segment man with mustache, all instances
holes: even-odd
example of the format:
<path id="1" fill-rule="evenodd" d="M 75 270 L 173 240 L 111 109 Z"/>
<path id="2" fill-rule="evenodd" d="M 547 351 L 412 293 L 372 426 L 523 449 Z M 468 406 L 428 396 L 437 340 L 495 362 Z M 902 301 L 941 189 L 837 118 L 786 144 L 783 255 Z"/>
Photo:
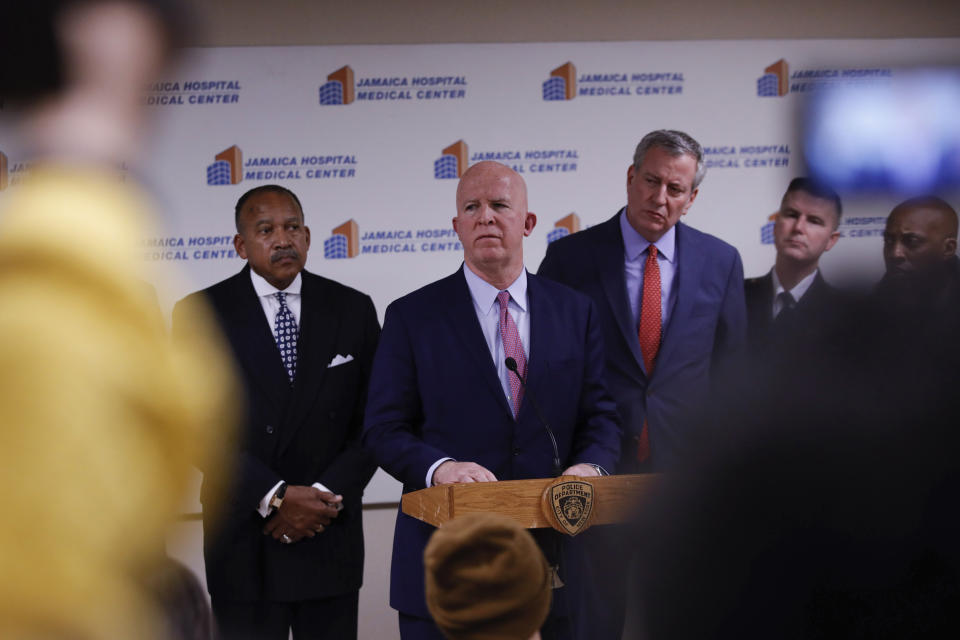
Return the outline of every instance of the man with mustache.
<path id="1" fill-rule="evenodd" d="M 679 222 L 693 204 L 706 170 L 701 145 L 685 132 L 659 129 L 642 137 L 626 172 L 626 206 L 605 222 L 550 244 L 538 273 L 590 295 L 596 305 L 605 340 L 606 379 L 624 424 L 618 473 L 634 473 L 669 470 L 682 463 L 691 445 L 700 435 L 686 415 L 706 395 L 721 360 L 742 345 L 746 329 L 742 263 L 734 246 Z M 617 527 L 588 530 L 582 537 L 591 544 L 591 557 L 586 566 L 591 573 L 592 589 L 586 589 L 585 614 L 579 621 L 579 638 L 621 638 L 627 599 L 626 572 L 638 541 Z"/>
<path id="2" fill-rule="evenodd" d="M 215 311 L 245 385 L 246 418 L 236 450 L 233 481 L 222 487 L 204 485 L 201 496 L 204 506 L 204 557 L 213 610 L 223 638 L 287 639 L 292 628 L 294 638 L 356 638 L 358 597 L 364 563 L 360 498 L 376 466 L 358 446 L 368 377 L 380 329 L 373 303 L 366 294 L 303 270 L 311 238 L 298 197 L 278 184 L 253 188 L 239 198 L 235 211 L 237 253 L 249 262 L 239 273 L 181 301 L 174 310 L 174 333 L 189 331 L 178 312 L 196 299 L 205 298 Z"/>
<path id="3" fill-rule="evenodd" d="M 504 164 L 482 161 L 464 172 L 456 193 L 457 214 L 452 223 L 464 248 L 464 264 L 455 273 L 392 302 L 386 312 L 383 335 L 375 358 L 365 419 L 364 442 L 381 466 L 404 484 L 404 493 L 442 484 L 538 478 L 559 475 L 596 476 L 612 470 L 619 453 L 619 426 L 614 404 L 603 381 L 603 345 L 596 310 L 587 297 L 554 282 L 527 273 L 523 259 L 523 241 L 536 225 L 536 216 L 528 210 L 524 179 Z M 434 528 L 401 512 L 397 518 L 394 540 L 390 603 L 399 613 L 400 635 L 405 640 L 442 640 L 443 636 L 431 618 L 425 601 L 424 550 Z M 538 530 L 533 534 L 567 586 L 554 582 L 552 611 L 541 631 L 546 639 L 571 637 L 569 613 L 576 605 L 577 583 L 570 549 L 553 530 Z M 516 373 L 507 368 L 507 359 L 516 361 Z M 550 441 L 555 437 L 556 458 Z"/>
<path id="4" fill-rule="evenodd" d="M 836 244 L 840 236 L 838 229 L 842 211 L 841 199 L 833 190 L 806 177 L 797 177 L 789 184 L 774 222 L 775 265 L 768 274 L 744 281 L 748 316 L 748 337 L 755 355 L 766 352 L 769 347 L 778 347 L 786 343 L 802 345 L 825 337 L 831 321 L 839 316 L 843 303 L 840 294 L 824 280 L 819 269 L 819 258 Z"/>
<path id="5" fill-rule="evenodd" d="M 898 204 L 889 215 L 883 237 L 883 250 L 886 272 L 878 288 L 878 293 L 892 303 L 905 307 L 918 306 L 914 311 L 927 311 L 953 309 L 960 306 L 960 268 L 956 254 L 958 229 L 958 213 L 945 201 L 935 196 L 924 196 L 910 199 Z"/>

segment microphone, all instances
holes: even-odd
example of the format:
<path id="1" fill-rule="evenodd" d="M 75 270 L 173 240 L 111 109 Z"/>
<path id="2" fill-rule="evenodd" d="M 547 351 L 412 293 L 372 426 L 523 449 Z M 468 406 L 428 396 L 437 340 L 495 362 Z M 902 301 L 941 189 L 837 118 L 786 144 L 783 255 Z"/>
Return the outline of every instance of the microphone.
<path id="1" fill-rule="evenodd" d="M 559 476 L 562 470 L 560 464 L 559 454 L 556 440 L 553 432 L 546 420 L 545 420 L 535 399 L 525 380 L 518 370 L 517 362 L 511 357 L 507 357 L 504 362 L 507 369 L 515 374 L 524 389 L 525 396 L 529 398 L 537 416 L 550 439 L 552 446 L 554 455 L 553 460 L 554 472 L 554 476 Z"/>

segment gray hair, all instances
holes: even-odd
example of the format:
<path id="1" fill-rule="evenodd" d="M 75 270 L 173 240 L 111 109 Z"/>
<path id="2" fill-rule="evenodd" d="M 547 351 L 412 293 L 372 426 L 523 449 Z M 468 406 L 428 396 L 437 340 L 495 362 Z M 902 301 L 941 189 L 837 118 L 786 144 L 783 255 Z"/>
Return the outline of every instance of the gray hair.
<path id="1" fill-rule="evenodd" d="M 706 172 L 703 150 L 700 144 L 693 138 L 684 132 L 676 130 L 656 130 L 645 135 L 636 147 L 633 160 L 634 167 L 639 170 L 647 151 L 654 147 L 662 148 L 674 157 L 685 154 L 693 156 L 696 160 L 697 166 L 692 188 L 696 189 L 702 181 Z"/>

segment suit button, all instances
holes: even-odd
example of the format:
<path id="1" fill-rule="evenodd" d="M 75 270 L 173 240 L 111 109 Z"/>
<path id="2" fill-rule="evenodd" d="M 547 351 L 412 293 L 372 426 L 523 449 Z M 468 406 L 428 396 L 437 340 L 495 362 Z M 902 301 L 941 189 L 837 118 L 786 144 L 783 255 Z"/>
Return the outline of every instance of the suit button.
<path id="1" fill-rule="evenodd" d="M 329 414 L 329 418 L 331 419 L 335 419 L 337 415 L 337 412 L 335 411 L 330 411 Z"/>
<path id="2" fill-rule="evenodd" d="M 513 452 L 513 456 L 518 456 L 520 453 L 520 449 L 518 448 L 514 448 L 512 454 Z"/>
<path id="3" fill-rule="evenodd" d="M 267 425 L 266 428 L 266 432 L 269 434 L 273 434 L 274 432 L 274 427 L 271 425 Z"/>

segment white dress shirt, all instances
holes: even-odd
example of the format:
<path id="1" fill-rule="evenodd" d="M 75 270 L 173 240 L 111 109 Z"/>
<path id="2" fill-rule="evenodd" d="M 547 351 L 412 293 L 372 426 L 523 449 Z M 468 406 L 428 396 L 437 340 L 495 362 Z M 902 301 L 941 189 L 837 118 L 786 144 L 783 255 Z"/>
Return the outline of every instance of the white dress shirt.
<path id="1" fill-rule="evenodd" d="M 620 226 L 624 244 L 624 270 L 627 294 L 635 328 L 639 329 L 644 272 L 647 256 L 646 251 L 651 243 L 641 236 L 630 224 L 626 216 L 626 207 L 620 213 Z M 654 244 L 658 250 L 657 260 L 660 270 L 661 292 L 661 326 L 663 330 L 667 327 L 676 300 L 674 284 L 677 267 L 676 254 L 676 229 L 674 225 Z"/>
<path id="2" fill-rule="evenodd" d="M 252 284 L 261 304 L 272 334 L 275 330 L 276 316 L 280 308 L 279 300 L 276 295 L 280 290 L 275 287 L 251 268 L 250 273 Z M 293 315 L 299 328 L 300 324 L 302 304 L 301 290 L 302 284 L 302 276 L 298 273 L 292 283 L 282 291 L 286 294 L 285 299 L 287 306 Z M 284 481 L 280 480 L 268 491 L 261 500 L 257 508 L 261 516 L 265 518 L 269 516 L 271 511 L 269 503 L 274 494 Z M 320 490 L 335 493 L 319 482 L 315 482 L 312 486 Z"/>
<path id="3" fill-rule="evenodd" d="M 264 278 L 251 269 L 250 273 L 253 286 L 272 331 L 275 329 L 276 316 L 280 308 L 276 294 L 281 291 L 272 285 Z M 286 289 L 282 290 L 286 295 L 286 303 L 294 317 L 299 328 L 300 324 L 302 303 L 301 295 L 302 277 L 299 273 Z"/>
<path id="4" fill-rule="evenodd" d="M 779 294 L 786 292 L 790 294 L 793 299 L 795 306 L 813 283 L 818 273 L 818 269 L 816 269 L 810 274 L 804 278 L 788 291 L 784 288 L 777 275 L 774 267 L 771 271 L 773 287 L 773 300 L 771 312 L 773 318 L 776 318 L 783 309 L 784 303 Z"/>

